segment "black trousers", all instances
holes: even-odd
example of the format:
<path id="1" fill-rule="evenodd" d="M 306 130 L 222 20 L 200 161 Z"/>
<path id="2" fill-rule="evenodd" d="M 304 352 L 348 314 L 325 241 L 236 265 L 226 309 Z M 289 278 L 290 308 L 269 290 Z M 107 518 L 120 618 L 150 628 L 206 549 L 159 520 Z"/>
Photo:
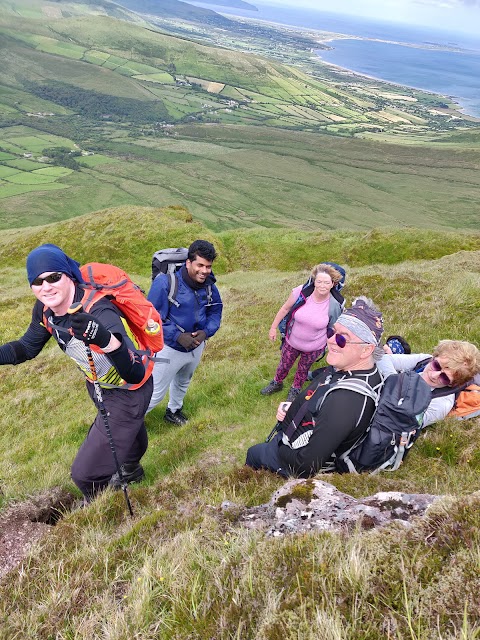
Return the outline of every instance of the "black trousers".
<path id="1" fill-rule="evenodd" d="M 289 477 L 289 472 L 281 467 L 281 463 L 278 457 L 278 452 L 279 444 L 283 436 L 283 432 L 279 432 L 267 443 L 260 443 L 249 448 L 247 452 L 246 464 L 254 469 L 267 469 L 285 477 Z"/>
<path id="2" fill-rule="evenodd" d="M 103 403 L 107 412 L 108 422 L 119 463 L 138 463 L 147 450 L 148 438 L 144 418 L 148 408 L 153 389 L 153 380 L 151 376 L 145 384 L 137 390 L 113 389 L 102 389 Z M 73 462 L 71 469 L 72 479 L 87 499 L 91 499 L 96 493 L 106 487 L 111 476 L 117 471 L 110 445 L 103 418 L 99 410 L 93 423 Z M 98 408 L 93 384 L 87 381 L 86 386 L 92 400 Z"/>

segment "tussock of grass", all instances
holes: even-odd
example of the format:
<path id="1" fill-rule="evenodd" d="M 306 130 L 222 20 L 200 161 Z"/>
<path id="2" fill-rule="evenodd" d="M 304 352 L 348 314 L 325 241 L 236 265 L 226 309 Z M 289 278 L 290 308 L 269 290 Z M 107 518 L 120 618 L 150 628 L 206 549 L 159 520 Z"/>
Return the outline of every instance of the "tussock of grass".
<path id="1" fill-rule="evenodd" d="M 436 259 L 424 260 L 414 250 L 419 231 L 377 232 L 364 238 L 365 255 L 346 253 L 354 244 L 349 234 L 313 234 L 307 243 L 295 233 L 267 233 L 212 234 L 180 210 L 126 209 L 96 213 L 78 220 L 90 235 L 73 239 L 76 222 L 6 234 L 0 240 L 2 306 L 0 314 L 1 341 L 17 338 L 28 324 L 33 298 L 26 283 L 23 265 L 27 251 L 41 241 L 54 241 L 82 260 L 112 258 L 148 284 L 152 249 L 187 244 L 197 236 L 211 239 L 219 249 L 218 282 L 226 305 L 223 326 L 209 344 L 184 402 L 190 423 L 179 429 L 163 422 L 164 403 L 146 417 L 151 444 L 144 459 L 147 481 L 130 491 L 136 518 L 128 518 L 122 493 L 105 492 L 88 508 L 66 515 L 32 552 L 21 568 L 8 575 L 0 587 L 0 634 L 2 638 L 146 639 L 299 639 L 471 639 L 479 636 L 480 462 L 480 419 L 462 423 L 449 419 L 429 429 L 417 443 L 401 469 L 391 474 L 323 477 L 343 491 L 358 497 L 388 490 L 448 495 L 408 530 L 401 523 L 380 531 L 356 532 L 350 536 L 322 533 L 278 539 L 242 529 L 237 520 L 242 508 L 267 502 L 283 480 L 267 472 L 256 473 L 243 466 L 247 447 L 263 439 L 273 426 L 278 397 L 260 397 L 259 390 L 272 376 L 279 358 L 278 344 L 271 345 L 267 334 L 272 318 L 292 287 L 304 280 L 306 267 L 328 257 L 348 264 L 347 299 L 362 293 L 371 296 L 383 309 L 387 333 L 403 333 L 416 350 L 428 352 L 440 338 L 458 337 L 479 343 L 478 311 L 480 256 L 477 236 L 445 236 L 442 250 L 441 235 L 430 232 L 423 237 L 426 246 L 436 246 Z M 0 417 L 0 485 L 7 503 L 56 484 L 74 490 L 68 469 L 95 413 L 76 369 L 52 344 L 35 360 L 16 367 L 1 367 L 2 410 Z M 226 500 L 238 506 L 223 513 L 219 505 Z M 297 257 L 301 239 L 309 259 Z M 366 265 L 377 251 L 378 262 Z"/>

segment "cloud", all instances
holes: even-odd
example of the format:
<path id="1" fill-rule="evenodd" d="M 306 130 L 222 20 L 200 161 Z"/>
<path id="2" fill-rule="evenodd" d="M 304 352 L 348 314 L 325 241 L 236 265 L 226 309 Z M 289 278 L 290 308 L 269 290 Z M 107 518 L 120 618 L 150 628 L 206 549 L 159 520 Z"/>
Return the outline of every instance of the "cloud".
<path id="1" fill-rule="evenodd" d="M 416 4 L 427 6 L 434 8 L 452 10 L 450 9 L 473 8 L 480 8 L 480 0 L 416 0 Z"/>
<path id="2" fill-rule="evenodd" d="M 416 0 L 416 3 L 440 8 L 445 8 L 468 7 L 480 7 L 480 0 Z"/>

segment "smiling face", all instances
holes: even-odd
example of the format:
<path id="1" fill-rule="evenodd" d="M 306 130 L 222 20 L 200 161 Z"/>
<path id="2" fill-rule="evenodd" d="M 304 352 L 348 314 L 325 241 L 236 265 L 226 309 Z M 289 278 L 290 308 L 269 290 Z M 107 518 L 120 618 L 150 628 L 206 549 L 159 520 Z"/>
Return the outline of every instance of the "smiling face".
<path id="1" fill-rule="evenodd" d="M 372 355 L 375 348 L 373 344 L 362 343 L 355 334 L 339 323 L 335 323 L 334 327 L 335 333 L 345 337 L 346 343 L 343 348 L 339 347 L 333 334 L 327 341 L 328 352 L 326 357 L 327 363 L 340 370 L 350 371 L 370 369 L 374 364 Z"/>
<path id="2" fill-rule="evenodd" d="M 187 273 L 192 280 L 200 284 L 203 284 L 208 276 L 211 274 L 213 262 L 204 258 L 199 255 L 197 255 L 193 261 L 187 259 L 186 264 Z"/>
<path id="3" fill-rule="evenodd" d="M 429 386 L 433 388 L 441 388 L 450 385 L 445 385 L 447 376 L 451 384 L 455 378 L 455 372 L 448 366 L 449 362 L 447 358 L 443 356 L 439 356 L 435 359 L 441 367 L 440 371 L 435 369 L 431 362 L 426 365 L 423 371 L 420 375 Z"/>
<path id="4" fill-rule="evenodd" d="M 41 285 L 31 285 L 32 291 L 38 300 L 39 300 L 47 307 L 52 310 L 54 314 L 58 316 L 66 314 L 69 307 L 73 301 L 75 290 L 75 283 L 67 276 L 63 273 L 61 278 L 58 282 L 48 283 L 45 279 Z M 37 276 L 42 279 L 55 272 L 45 272 Z"/>
<path id="5" fill-rule="evenodd" d="M 314 283 L 314 289 L 316 296 L 320 298 L 324 298 L 329 295 L 330 291 L 334 284 L 332 279 L 328 273 L 319 272 L 315 278 Z"/>

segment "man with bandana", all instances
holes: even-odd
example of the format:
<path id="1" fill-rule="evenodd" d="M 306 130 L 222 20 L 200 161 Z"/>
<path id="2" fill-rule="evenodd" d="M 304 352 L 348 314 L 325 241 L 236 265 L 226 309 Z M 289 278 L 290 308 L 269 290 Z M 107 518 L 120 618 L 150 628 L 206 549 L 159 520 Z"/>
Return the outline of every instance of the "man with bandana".
<path id="1" fill-rule="evenodd" d="M 129 337 L 119 309 L 105 297 L 93 304 L 89 313 L 79 312 L 70 315 L 68 311 L 73 303 L 80 303 L 84 295 L 83 280 L 78 263 L 53 244 L 44 244 L 31 251 L 27 258 L 27 276 L 32 292 L 37 299 L 33 309 L 31 322 L 23 336 L 16 340 L 0 346 L 0 365 L 16 365 L 36 357 L 52 336 L 59 346 L 77 365 L 85 375 L 87 391 L 98 408 L 85 344 L 91 346 L 95 367 L 102 390 L 103 401 L 119 462 L 122 466 L 123 479 L 128 482 L 139 481 L 144 475 L 140 461 L 147 448 L 148 440 L 144 420 L 153 389 L 151 371 Z M 109 484 L 117 489 L 121 485 L 102 416 L 99 411 L 73 463 L 71 470 L 72 479 L 82 492 L 86 503 Z"/>
<path id="2" fill-rule="evenodd" d="M 355 444 L 368 427 L 375 410 L 374 395 L 380 388 L 382 381 L 374 361 L 380 359 L 383 352 L 378 346 L 383 332 L 382 314 L 376 309 L 371 301 L 365 298 L 358 298 L 351 308 L 345 310 L 328 333 L 327 346 L 328 351 L 326 359 L 329 366 L 316 370 L 313 382 L 291 403 L 281 403 L 277 412 L 278 427 L 282 427 L 269 442 L 254 445 L 247 452 L 246 464 L 255 469 L 268 469 L 286 477 L 309 477 L 326 468 L 332 468 L 334 457 L 342 454 Z M 353 378 L 358 379 L 368 392 L 364 395 L 355 390 L 334 386 L 342 380 L 342 385 Z M 320 403 L 323 393 L 326 399 Z M 293 440 L 294 434 L 298 442 Z M 294 429 L 302 435 L 297 435 Z"/>

